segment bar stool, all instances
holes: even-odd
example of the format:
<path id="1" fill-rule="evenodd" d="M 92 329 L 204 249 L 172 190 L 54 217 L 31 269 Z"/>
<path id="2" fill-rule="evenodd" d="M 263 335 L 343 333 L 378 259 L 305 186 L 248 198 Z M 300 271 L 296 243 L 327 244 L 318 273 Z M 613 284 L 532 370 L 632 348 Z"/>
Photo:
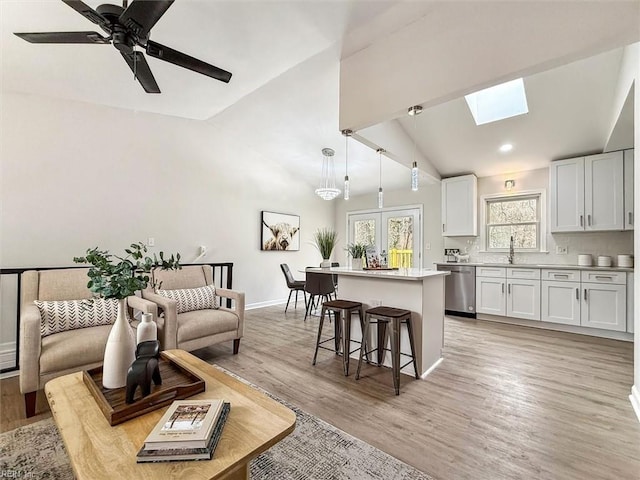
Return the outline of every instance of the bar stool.
<path id="1" fill-rule="evenodd" d="M 319 348 L 333 350 L 323 345 L 325 343 L 334 340 L 335 352 L 338 355 L 340 348 L 340 340 L 342 340 L 343 368 L 346 377 L 349 373 L 349 360 L 350 354 L 359 350 L 359 347 L 350 352 L 351 336 L 351 316 L 352 312 L 357 312 L 360 320 L 361 328 L 363 330 L 364 314 L 362 303 L 348 300 L 332 300 L 323 302 L 321 312 L 316 345 L 315 352 L 312 365 L 315 365 Z M 325 315 L 328 311 L 329 315 L 333 312 L 335 316 L 335 336 L 321 342 L 321 338 Z"/>
<path id="2" fill-rule="evenodd" d="M 396 395 L 399 395 L 400 379 L 400 370 L 411 363 L 413 363 L 416 380 L 419 378 L 418 373 L 412 324 L 411 323 L 411 312 L 408 310 L 390 307 L 380 306 L 374 308 L 368 309 L 365 314 L 363 333 L 363 339 L 361 346 L 356 376 L 356 380 L 359 380 L 363 356 L 367 356 L 370 353 L 377 351 L 378 361 L 377 366 L 381 366 L 384 360 L 385 352 L 390 350 L 386 348 L 386 329 L 388 323 L 391 326 L 390 333 L 390 338 L 392 361 L 393 382 Z M 410 344 L 411 354 L 405 354 L 400 351 L 400 327 L 402 323 L 406 323 Z M 371 323 L 377 324 L 377 331 L 378 343 L 375 349 L 367 350 L 367 345 L 369 337 L 369 331 Z M 401 354 L 412 358 L 405 365 L 400 365 Z M 375 321 L 371 321 L 372 317 Z"/>

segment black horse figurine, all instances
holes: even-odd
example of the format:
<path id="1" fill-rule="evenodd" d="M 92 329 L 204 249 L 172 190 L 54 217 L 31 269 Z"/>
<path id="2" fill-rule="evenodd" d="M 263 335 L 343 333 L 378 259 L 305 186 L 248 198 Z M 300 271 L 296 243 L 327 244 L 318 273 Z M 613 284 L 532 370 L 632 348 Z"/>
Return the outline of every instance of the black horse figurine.
<path id="1" fill-rule="evenodd" d="M 151 393 L 151 382 L 153 381 L 155 385 L 161 385 L 162 382 L 158 364 L 160 345 L 158 340 L 141 342 L 136 349 L 136 359 L 128 370 L 127 374 L 126 391 L 126 396 L 125 400 L 127 404 L 133 403 L 136 389 L 140 386 L 143 398 Z"/>

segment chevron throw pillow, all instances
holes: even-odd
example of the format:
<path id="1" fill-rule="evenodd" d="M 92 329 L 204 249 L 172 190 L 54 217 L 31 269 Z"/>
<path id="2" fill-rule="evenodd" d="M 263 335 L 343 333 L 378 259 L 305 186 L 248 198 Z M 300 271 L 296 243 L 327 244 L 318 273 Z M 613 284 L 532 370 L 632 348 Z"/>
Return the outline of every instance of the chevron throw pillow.
<path id="1" fill-rule="evenodd" d="M 112 324 L 117 317 L 118 307 L 118 299 L 113 299 L 96 298 L 92 299 L 57 301 L 34 301 L 40 313 L 41 323 L 40 328 L 42 337 L 69 330 Z"/>
<path id="2" fill-rule="evenodd" d="M 219 305 L 218 298 L 215 293 L 215 285 L 206 285 L 208 286 L 190 289 L 162 290 L 157 290 L 156 293 L 164 297 L 177 301 L 177 314 L 196 310 L 211 309 L 218 309 Z"/>

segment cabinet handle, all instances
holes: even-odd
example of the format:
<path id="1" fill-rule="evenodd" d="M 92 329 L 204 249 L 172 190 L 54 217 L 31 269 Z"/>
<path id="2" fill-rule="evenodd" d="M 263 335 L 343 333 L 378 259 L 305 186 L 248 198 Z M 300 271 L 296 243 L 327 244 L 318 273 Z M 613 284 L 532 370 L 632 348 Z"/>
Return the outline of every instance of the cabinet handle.
<path id="1" fill-rule="evenodd" d="M 588 222 L 588 226 L 591 226 L 591 215 L 589 215 L 591 214 L 587 215 Z"/>
<path id="2" fill-rule="evenodd" d="M 613 278 L 612 276 L 596 275 L 595 278 L 598 279 L 613 280 Z"/>
<path id="3" fill-rule="evenodd" d="M 631 225 L 633 225 L 633 212 L 628 212 L 628 219 L 629 217 L 628 223 Z"/>
<path id="4" fill-rule="evenodd" d="M 508 287 L 508 293 L 510 296 L 511 292 L 511 284 L 509 284 Z"/>
<path id="5" fill-rule="evenodd" d="M 554 274 L 554 278 L 564 278 L 568 279 L 569 277 L 569 275 L 567 274 Z"/>
<path id="6" fill-rule="evenodd" d="M 576 299 L 579 300 L 579 288 L 576 288 Z"/>
<path id="7" fill-rule="evenodd" d="M 580 226 L 583 227 L 584 225 L 583 215 L 580 215 Z"/>
<path id="8" fill-rule="evenodd" d="M 587 298 L 587 289 L 584 289 L 584 299 L 586 302 Z"/>
<path id="9" fill-rule="evenodd" d="M 502 290 L 502 294 L 504 294 L 504 283 L 502 283 L 501 286 Z"/>
<path id="10" fill-rule="evenodd" d="M 442 227 L 442 231 L 445 232 L 445 225 L 443 222 Z"/>

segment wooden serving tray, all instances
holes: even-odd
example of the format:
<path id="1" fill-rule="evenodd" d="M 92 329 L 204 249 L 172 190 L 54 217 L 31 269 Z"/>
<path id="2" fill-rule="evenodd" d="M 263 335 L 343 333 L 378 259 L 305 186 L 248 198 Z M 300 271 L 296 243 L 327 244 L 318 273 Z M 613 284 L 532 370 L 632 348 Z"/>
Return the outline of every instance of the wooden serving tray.
<path id="1" fill-rule="evenodd" d="M 136 389 L 135 401 L 129 405 L 125 401 L 126 387 L 115 389 L 105 389 L 102 384 L 102 367 L 83 371 L 83 380 L 92 395 L 111 426 L 116 425 L 167 405 L 175 400 L 184 399 L 201 392 L 205 391 L 205 381 L 198 376 L 174 362 L 161 351 L 159 362 L 160 373 L 162 380 L 162 384 L 157 386 L 152 383 L 150 395 L 141 398 L 141 388 Z"/>

